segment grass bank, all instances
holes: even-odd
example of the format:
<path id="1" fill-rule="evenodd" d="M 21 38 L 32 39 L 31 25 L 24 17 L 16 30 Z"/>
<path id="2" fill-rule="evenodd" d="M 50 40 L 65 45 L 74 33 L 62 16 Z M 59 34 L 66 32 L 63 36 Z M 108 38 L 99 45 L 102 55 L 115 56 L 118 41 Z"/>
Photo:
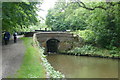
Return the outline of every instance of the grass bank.
<path id="1" fill-rule="evenodd" d="M 32 47 L 33 39 L 31 38 L 27 38 L 23 37 L 25 38 L 21 38 L 24 42 L 25 48 L 26 46 L 26 51 L 24 57 L 23 62 L 20 68 L 17 72 L 16 77 L 19 78 L 45 78 L 46 76 L 45 70 L 42 64 L 41 65 L 42 62 L 40 58 L 40 55 L 37 49 L 37 47 L 36 49 L 33 45 Z"/>
<path id="2" fill-rule="evenodd" d="M 111 47 L 110 49 L 98 47 L 99 46 L 95 45 L 95 41 L 94 38 L 95 40 L 94 36 L 95 37 L 93 32 L 89 30 L 82 30 L 84 31 L 77 30 L 79 31 L 72 32 L 72 33 L 81 37 L 82 37 L 82 38 L 84 41 L 84 45 L 81 47 L 76 47 L 69 51 L 68 50 L 68 54 L 75 55 L 91 56 L 96 57 L 111 58 L 118 58 L 116 59 L 120 58 L 120 48 L 115 47 Z"/>
<path id="3" fill-rule="evenodd" d="M 46 70 L 47 74 L 47 78 L 65 78 L 65 75 L 60 72 L 55 70 L 47 60 L 46 57 L 47 56 L 43 54 L 44 52 L 44 48 L 38 44 L 41 44 L 37 41 L 36 34 L 34 34 L 33 39 L 34 43 L 33 41 L 33 46 L 35 46 L 38 50 L 40 54 L 40 57 L 42 61 L 42 63 Z"/>

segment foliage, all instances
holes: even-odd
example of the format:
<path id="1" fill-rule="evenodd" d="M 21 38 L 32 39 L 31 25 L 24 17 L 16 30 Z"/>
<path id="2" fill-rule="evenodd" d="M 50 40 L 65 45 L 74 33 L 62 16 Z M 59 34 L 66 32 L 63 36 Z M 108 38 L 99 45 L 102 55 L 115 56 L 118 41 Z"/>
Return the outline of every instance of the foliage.
<path id="1" fill-rule="evenodd" d="M 72 50 L 71 50 L 67 52 L 76 53 L 85 54 L 89 54 L 95 52 L 97 49 L 94 47 L 90 45 L 84 45 L 84 46 L 80 48 L 78 47 L 77 47 Z"/>
<path id="2" fill-rule="evenodd" d="M 50 9 L 48 12 L 48 14 L 46 18 L 46 24 L 54 30 L 60 30 L 58 31 L 65 30 L 70 29 L 70 30 L 85 29 L 84 27 L 86 26 L 85 22 L 83 21 L 81 17 L 77 17 L 80 16 L 79 11 L 81 11 L 77 9 L 78 7 L 77 5 L 73 5 L 67 6 L 69 7 L 64 10 L 61 8 L 64 8 L 67 4 L 66 5 L 65 1 L 61 3 L 56 3 L 56 4 L 54 9 Z M 75 12 L 74 9 L 75 7 L 77 10 Z M 83 14 L 85 13 L 80 13 Z"/>
<path id="3" fill-rule="evenodd" d="M 95 42 L 95 34 L 94 36 L 95 33 L 93 31 L 89 30 L 78 30 L 73 32 L 72 33 L 76 35 L 77 35 L 83 39 L 84 39 L 84 42 L 87 43 L 94 44 Z"/>
<path id="4" fill-rule="evenodd" d="M 38 10 L 36 6 L 37 5 L 39 4 L 40 6 L 41 2 L 40 3 L 36 2 L 3 2 L 2 5 L 2 19 L 3 17 L 2 22 L 2 29 L 5 30 L 9 31 L 11 32 L 15 30 L 16 31 L 20 31 L 21 29 L 21 31 L 26 28 L 29 28 L 30 25 L 34 25 L 38 22 L 37 15 L 36 11 Z"/>
<path id="5" fill-rule="evenodd" d="M 54 29 L 52 30 L 67 30 L 69 29 L 74 31 L 77 30 L 89 30 L 93 32 L 94 33 L 94 37 L 92 34 L 90 37 L 86 38 L 86 41 L 88 38 L 91 39 L 87 41 L 89 41 L 94 43 L 101 47 L 106 48 L 110 46 L 113 46 L 120 47 L 120 22 L 120 2 L 88 2 L 90 3 L 84 2 L 72 2 L 68 1 L 66 4 L 66 2 L 60 3 L 56 3 L 56 6 L 48 11 L 48 14 L 46 18 L 46 24 L 50 27 Z M 86 32 L 85 34 L 87 35 Z"/>
<path id="6" fill-rule="evenodd" d="M 97 56 L 104 57 L 116 57 L 116 58 L 120 57 L 120 52 L 119 51 L 120 49 L 116 49 L 118 48 L 110 50 L 109 50 L 101 48 L 98 48 L 91 45 L 85 45 L 82 47 L 77 47 L 69 51 L 68 52 L 68 53 L 77 54 L 77 53 L 83 55 Z"/>
<path id="7" fill-rule="evenodd" d="M 42 62 L 40 58 L 39 59 L 40 55 L 41 54 L 39 54 L 37 49 L 31 45 L 32 41 L 32 38 L 22 38 L 22 39 L 24 42 L 26 49 L 26 51 L 24 57 L 23 62 L 19 70 L 17 71 L 16 78 L 45 78 L 46 75 L 45 70 L 43 66 L 44 65 L 41 65 Z"/>
<path id="8" fill-rule="evenodd" d="M 87 23 L 88 25 L 92 25 L 87 28 L 91 29 L 95 34 L 95 40 L 96 44 L 100 45 L 102 47 L 106 48 L 108 46 L 120 46 L 119 42 L 120 38 L 119 35 L 120 37 L 119 33 L 120 34 L 118 31 L 120 31 L 120 27 L 117 25 L 120 25 L 118 21 L 120 21 L 120 18 L 117 17 L 120 17 L 119 14 L 120 13 L 119 10 L 120 9 L 117 3 L 115 6 L 111 6 L 109 2 L 109 4 L 103 3 L 101 4 L 104 4 L 105 6 L 109 6 L 110 8 L 106 10 L 98 9 L 95 10 L 90 12 L 92 15 L 90 15 L 88 20 Z M 110 3 L 113 4 L 114 4 L 114 2 Z"/>

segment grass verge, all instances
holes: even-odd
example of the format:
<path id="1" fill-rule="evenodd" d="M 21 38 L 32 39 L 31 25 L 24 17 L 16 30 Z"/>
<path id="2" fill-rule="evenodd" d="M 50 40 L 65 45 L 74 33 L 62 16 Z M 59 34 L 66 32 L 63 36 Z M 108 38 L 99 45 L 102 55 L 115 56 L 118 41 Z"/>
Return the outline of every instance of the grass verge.
<path id="1" fill-rule="evenodd" d="M 32 38 L 27 38 L 23 37 L 25 38 L 21 38 L 24 42 L 26 49 L 26 51 L 24 57 L 23 62 L 20 68 L 17 72 L 16 77 L 19 78 L 45 78 L 46 76 L 45 70 L 42 65 L 41 62 L 42 62 L 40 58 L 40 55 L 37 49 L 38 48 L 33 47 L 32 44 L 33 43 Z"/>
<path id="2" fill-rule="evenodd" d="M 33 39 L 33 46 L 35 46 L 38 50 L 40 54 L 40 57 L 42 61 L 42 63 L 46 70 L 47 76 L 47 78 L 65 78 L 65 75 L 60 72 L 55 70 L 47 60 L 46 57 L 47 55 L 42 54 L 44 53 L 44 48 L 43 47 L 38 44 L 40 44 L 37 39 L 36 34 L 34 34 Z"/>

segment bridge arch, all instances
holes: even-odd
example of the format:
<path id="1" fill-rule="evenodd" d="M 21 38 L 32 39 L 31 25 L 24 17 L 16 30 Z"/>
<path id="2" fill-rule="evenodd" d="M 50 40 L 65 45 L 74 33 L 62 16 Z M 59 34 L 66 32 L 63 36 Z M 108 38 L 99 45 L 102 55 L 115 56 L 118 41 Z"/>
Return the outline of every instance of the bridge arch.
<path id="1" fill-rule="evenodd" d="M 37 40 L 38 41 L 40 46 L 44 48 L 44 53 L 51 52 L 65 52 L 74 48 L 74 47 L 78 47 L 81 46 L 82 42 L 82 39 L 79 38 L 79 36 L 74 36 L 73 34 L 66 32 L 40 32 L 33 34 L 36 36 Z M 52 42 L 53 40 L 53 44 Z"/>
<path id="2" fill-rule="evenodd" d="M 59 42 L 61 42 L 57 39 L 53 38 L 49 39 L 46 41 L 46 51 L 49 52 L 53 52 L 51 53 L 58 52 Z"/>

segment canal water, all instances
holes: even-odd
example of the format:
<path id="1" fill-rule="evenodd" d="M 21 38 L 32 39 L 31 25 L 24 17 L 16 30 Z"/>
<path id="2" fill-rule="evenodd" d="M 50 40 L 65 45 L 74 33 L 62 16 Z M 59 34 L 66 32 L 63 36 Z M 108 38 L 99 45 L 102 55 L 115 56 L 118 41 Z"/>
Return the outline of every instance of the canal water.
<path id="1" fill-rule="evenodd" d="M 51 54 L 47 56 L 48 62 L 53 66 L 55 70 L 57 70 L 61 72 L 65 75 L 66 78 L 118 78 L 118 60 L 114 59 L 99 58 L 91 57 L 77 56 L 67 55 L 55 54 Z"/>

